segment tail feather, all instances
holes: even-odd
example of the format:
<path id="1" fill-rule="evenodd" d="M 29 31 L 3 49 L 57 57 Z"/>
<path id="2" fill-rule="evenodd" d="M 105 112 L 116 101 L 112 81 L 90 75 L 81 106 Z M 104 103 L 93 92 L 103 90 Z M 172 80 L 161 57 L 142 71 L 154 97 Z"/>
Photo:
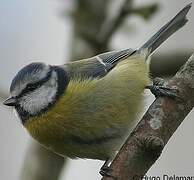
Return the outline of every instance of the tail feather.
<path id="1" fill-rule="evenodd" d="M 185 25 L 188 20 L 187 20 L 186 16 L 191 7 L 192 3 L 191 3 L 186 6 L 172 19 L 166 24 L 158 31 L 144 44 L 141 47 L 138 51 L 142 51 L 144 49 L 148 49 L 149 55 L 153 53 L 162 43 L 178 30 Z"/>

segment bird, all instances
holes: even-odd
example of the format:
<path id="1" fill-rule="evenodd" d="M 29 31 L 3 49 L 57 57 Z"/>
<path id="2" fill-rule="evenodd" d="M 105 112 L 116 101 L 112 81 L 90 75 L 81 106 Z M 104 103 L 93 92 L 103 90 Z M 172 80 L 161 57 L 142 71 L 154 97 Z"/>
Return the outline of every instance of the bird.
<path id="1" fill-rule="evenodd" d="M 15 109 L 23 125 L 31 136 L 41 144 L 47 148 L 64 157 L 94 159 L 105 161 L 104 168 L 107 164 L 107 162 L 114 158 L 116 153 L 129 135 L 137 121 L 137 117 L 142 108 L 143 100 L 143 93 L 146 87 L 149 87 L 150 81 L 150 74 L 149 67 L 151 56 L 159 46 L 173 34 L 185 25 L 188 20 L 186 16 L 192 5 L 188 4 L 174 17 L 168 22 L 137 50 L 129 48 L 123 50 L 107 52 L 88 58 L 60 65 L 51 65 L 41 62 L 35 62 L 27 65 L 20 70 L 13 79 L 10 88 L 10 97 L 4 101 L 4 105 L 11 106 Z M 162 95 L 162 91 L 156 94 Z"/>

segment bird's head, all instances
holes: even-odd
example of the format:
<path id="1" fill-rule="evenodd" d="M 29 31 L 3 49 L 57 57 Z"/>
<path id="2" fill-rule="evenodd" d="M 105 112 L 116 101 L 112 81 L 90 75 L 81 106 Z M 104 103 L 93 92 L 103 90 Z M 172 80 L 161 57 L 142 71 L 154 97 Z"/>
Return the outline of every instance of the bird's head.
<path id="1" fill-rule="evenodd" d="M 20 70 L 16 75 L 12 81 L 10 88 L 10 93 L 11 97 L 4 101 L 4 105 L 10 106 L 14 106 L 17 112 L 23 123 L 30 117 L 38 115 L 41 113 L 46 111 L 49 107 L 55 103 L 57 99 L 64 91 L 68 83 L 68 76 L 65 70 L 60 67 L 56 66 L 52 66 L 42 63 L 31 63 Z"/>

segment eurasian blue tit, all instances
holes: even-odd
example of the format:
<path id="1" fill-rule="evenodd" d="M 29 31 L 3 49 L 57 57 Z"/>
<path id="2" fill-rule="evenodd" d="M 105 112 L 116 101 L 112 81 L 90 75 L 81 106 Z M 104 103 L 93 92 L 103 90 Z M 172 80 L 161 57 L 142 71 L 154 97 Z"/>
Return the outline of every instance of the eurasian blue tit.
<path id="1" fill-rule="evenodd" d="M 149 63 L 150 55 L 170 36 L 186 24 L 187 21 L 186 16 L 191 7 L 191 3 L 185 7 L 172 19 L 166 24 L 144 44 L 138 50 L 128 49 L 100 54 L 90 58 L 67 63 L 61 66 L 48 65 L 44 63 L 32 63 L 22 68 L 15 76 L 11 84 L 10 91 L 11 97 L 4 101 L 4 105 L 13 106 L 16 110 L 22 123 L 32 137 L 46 147 L 63 156 L 67 156 L 71 158 L 86 158 L 104 160 L 111 159 L 119 149 L 133 128 L 137 116 L 142 107 L 143 93 L 145 87 L 149 85 L 150 81 L 149 76 Z"/>

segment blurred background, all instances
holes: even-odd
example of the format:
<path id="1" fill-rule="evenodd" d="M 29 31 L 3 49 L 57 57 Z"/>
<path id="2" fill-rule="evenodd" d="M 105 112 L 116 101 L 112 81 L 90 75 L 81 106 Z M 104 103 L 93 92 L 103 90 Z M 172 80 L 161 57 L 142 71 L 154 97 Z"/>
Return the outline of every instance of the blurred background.
<path id="1" fill-rule="evenodd" d="M 78 59 L 82 57 L 88 57 L 97 53 L 112 49 L 137 48 L 167 21 L 179 11 L 183 7 L 192 0 L 171 0 L 167 1 L 157 0 L 134 0 L 129 3 L 129 12 L 122 14 L 120 21 L 121 23 L 114 24 L 125 0 L 98 0 L 91 2 L 87 0 L 5 0 L 7 1 L 0 0 L 0 59 L 1 63 L 0 70 L 0 93 L 1 101 L 8 96 L 9 86 L 13 77 L 21 67 L 31 62 L 38 61 L 42 61 L 51 64 L 61 64 L 67 62 L 68 59 Z M 10 109 L 5 107 L 0 102 L 0 179 L 5 180 L 42 180 L 47 179 L 45 174 L 55 174 L 51 180 L 75 180 L 79 179 L 90 180 L 95 180 L 100 179 L 99 170 L 103 162 L 92 160 L 70 160 L 63 166 L 63 160 L 55 155 L 40 148 L 30 137 Z M 194 112 L 191 112 L 170 140 L 159 159 L 146 174 L 149 176 L 160 176 L 164 174 L 172 175 L 174 174 L 187 176 L 191 175 L 194 176 L 194 143 L 193 139 L 194 135 Z M 160 76 L 172 75 L 176 70 L 194 51 L 194 8 L 192 8 L 188 16 L 189 23 L 159 48 L 153 60 L 152 68 L 153 76 Z M 145 93 L 145 110 L 154 98 L 147 90 Z M 108 35 L 100 33 L 109 26 Z M 102 34 L 99 42 L 97 34 Z M 36 173 L 43 173 L 36 178 Z M 113 32 L 110 32 L 112 24 Z M 48 167 L 43 164 L 48 163 Z"/>

